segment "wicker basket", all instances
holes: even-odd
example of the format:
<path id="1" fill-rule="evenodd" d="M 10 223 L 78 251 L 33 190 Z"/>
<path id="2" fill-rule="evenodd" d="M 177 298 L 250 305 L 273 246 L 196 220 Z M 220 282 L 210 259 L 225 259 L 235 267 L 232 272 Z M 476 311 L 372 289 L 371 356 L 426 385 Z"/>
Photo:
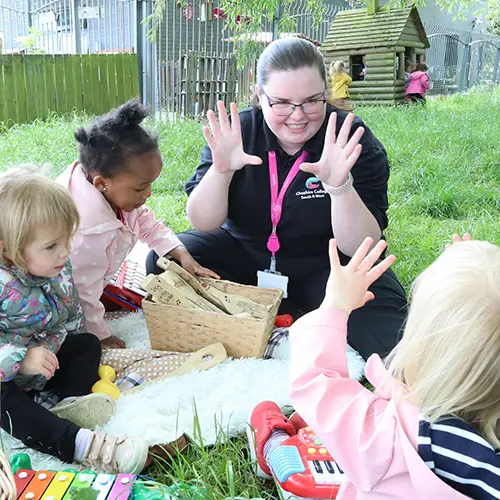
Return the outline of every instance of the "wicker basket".
<path id="1" fill-rule="evenodd" d="M 3 453 L 0 448 L 0 500 L 16 500 L 16 494 L 15 483 L 12 471 L 11 470 L 9 462 Z"/>
<path id="2" fill-rule="evenodd" d="M 274 323 L 283 294 L 282 290 L 258 288 L 253 286 L 241 285 L 226 281 L 212 280 L 206 280 L 212 285 L 225 292 L 243 295 L 259 303 L 270 307 L 268 318 L 262 319 L 232 316 L 221 312 L 211 312 L 177 306 L 154 303 L 148 298 L 143 300 L 142 305 L 146 318 L 152 349 L 182 352 L 193 352 L 201 348 L 216 342 L 222 342 L 229 356 L 238 357 L 262 357 L 274 327 Z"/>

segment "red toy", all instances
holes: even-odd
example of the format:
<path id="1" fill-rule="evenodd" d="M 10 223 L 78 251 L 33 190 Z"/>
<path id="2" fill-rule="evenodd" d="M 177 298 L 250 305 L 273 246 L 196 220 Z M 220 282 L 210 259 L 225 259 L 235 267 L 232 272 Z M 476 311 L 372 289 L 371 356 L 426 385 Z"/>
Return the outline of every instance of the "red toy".
<path id="1" fill-rule="evenodd" d="M 345 474 L 325 448 L 322 442 L 308 426 L 299 430 L 297 435 L 291 437 L 285 441 L 270 454 L 269 463 L 273 476 L 285 499 L 332 499 L 336 498 L 340 485 L 346 480 Z"/>
<path id="2" fill-rule="evenodd" d="M 131 311 L 136 311 L 142 308 L 142 300 L 148 293 L 142 289 L 140 285 L 146 276 L 146 272 L 143 266 L 135 262 L 125 260 L 117 273 L 111 281 L 105 288 L 103 294 L 107 299 Z"/>
<path id="3" fill-rule="evenodd" d="M 280 315 L 276 316 L 275 322 L 275 326 L 279 328 L 281 328 L 288 327 L 292 325 L 294 321 L 292 315 L 288 314 L 283 314 L 285 315 Z"/>

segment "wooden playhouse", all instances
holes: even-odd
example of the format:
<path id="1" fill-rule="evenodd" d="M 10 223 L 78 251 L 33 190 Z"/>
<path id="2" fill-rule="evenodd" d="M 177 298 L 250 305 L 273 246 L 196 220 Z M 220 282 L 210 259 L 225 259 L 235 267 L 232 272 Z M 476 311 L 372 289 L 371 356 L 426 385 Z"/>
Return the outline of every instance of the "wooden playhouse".
<path id="1" fill-rule="evenodd" d="M 413 64 L 425 61 L 426 50 L 430 45 L 418 12 L 415 7 L 393 8 L 378 8 L 377 0 L 370 0 L 366 8 L 341 11 L 337 15 L 321 48 L 328 69 L 332 61 L 341 60 L 345 63 L 345 70 L 353 79 L 349 92 L 353 101 L 361 101 L 366 104 L 397 104 L 404 100 L 405 86 L 404 78 L 406 60 L 410 60 Z"/>

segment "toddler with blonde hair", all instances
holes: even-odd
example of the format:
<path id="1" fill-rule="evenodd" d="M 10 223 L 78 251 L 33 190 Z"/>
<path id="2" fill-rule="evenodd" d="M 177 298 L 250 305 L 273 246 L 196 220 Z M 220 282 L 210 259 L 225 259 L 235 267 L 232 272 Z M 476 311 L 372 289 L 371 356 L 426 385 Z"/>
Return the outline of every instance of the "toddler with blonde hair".
<path id="1" fill-rule="evenodd" d="M 352 83 L 352 79 L 349 75 L 345 73 L 345 66 L 343 61 L 338 60 L 331 63 L 330 67 L 331 87 L 328 93 L 328 103 L 338 109 L 341 109 L 347 111 L 354 111 L 354 106 L 350 98 L 349 91 L 349 87 Z"/>
<path id="2" fill-rule="evenodd" d="M 395 261 L 393 255 L 379 261 L 387 245 L 382 240 L 369 252 L 373 241 L 368 237 L 345 267 L 340 265 L 334 239 L 330 246 L 331 271 L 324 300 L 319 309 L 299 319 L 291 329 L 291 402 L 298 413 L 319 437 L 345 475 L 336 500 L 377 498 L 410 499 L 499 499 L 500 493 L 500 248 L 484 241 L 463 241 L 452 245 L 427 269 L 418 277 L 413 286 L 411 304 L 402 339 L 384 363 L 376 353 L 368 359 L 365 374 L 374 391 L 349 378 L 346 354 L 347 325 L 350 313 L 374 298 L 369 286 Z M 272 402 L 260 403 L 260 419 L 254 414 L 259 465 L 266 465 L 265 443 L 294 434 L 295 430 Z"/>
<path id="3" fill-rule="evenodd" d="M 55 456 L 66 463 L 77 462 L 99 471 L 138 473 L 145 467 L 148 454 L 147 443 L 139 438 L 120 438 L 93 431 L 96 426 L 103 425 L 114 413 L 115 403 L 109 396 L 102 394 L 89 394 L 98 377 L 98 369 L 101 357 L 101 344 L 93 334 L 85 332 L 82 309 L 76 287 L 71 274 L 71 264 L 68 258 L 70 241 L 78 227 L 79 215 L 71 196 L 65 188 L 46 178 L 33 168 L 23 167 L 10 170 L 0 175 L 0 380 L 1 384 L 0 426 L 30 448 Z M 43 404 L 42 391 L 51 392 L 59 402 L 50 410 Z"/>

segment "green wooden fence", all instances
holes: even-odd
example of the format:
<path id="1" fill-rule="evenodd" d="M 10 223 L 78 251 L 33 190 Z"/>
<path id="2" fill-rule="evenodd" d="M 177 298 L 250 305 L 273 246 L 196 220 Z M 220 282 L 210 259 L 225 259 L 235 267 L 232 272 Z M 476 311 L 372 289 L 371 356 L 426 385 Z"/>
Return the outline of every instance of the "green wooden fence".
<path id="1" fill-rule="evenodd" d="M 100 54 L 91 55 L 0 55 L 0 121 L 10 126 L 16 123 L 26 123 L 38 118 L 42 118 L 53 112 L 60 114 L 68 113 L 74 110 L 84 111 L 90 114 L 102 114 L 140 94 L 139 87 L 138 62 L 137 54 Z"/>

